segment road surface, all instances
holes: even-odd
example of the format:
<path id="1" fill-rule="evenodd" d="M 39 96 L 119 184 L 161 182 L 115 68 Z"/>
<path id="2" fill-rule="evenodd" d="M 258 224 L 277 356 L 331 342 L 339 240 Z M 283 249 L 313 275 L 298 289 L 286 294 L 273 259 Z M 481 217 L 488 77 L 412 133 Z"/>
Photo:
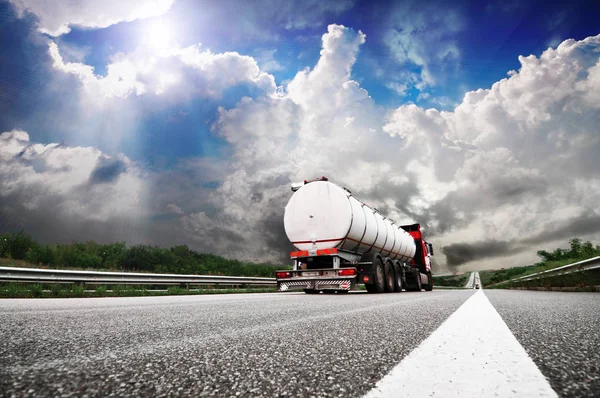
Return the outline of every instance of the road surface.
<path id="1" fill-rule="evenodd" d="M 372 295 L 359 292 L 345 295 L 261 294 L 82 299 L 0 300 L 0 396 L 165 396 L 385 396 L 383 381 L 399 383 L 393 371 L 407 365 L 424 367 L 421 373 L 413 372 L 408 381 L 417 390 L 403 395 L 423 396 L 420 384 L 440 389 L 443 382 L 467 380 L 472 390 L 447 389 L 437 396 L 481 396 L 482 389 L 491 395 L 510 385 L 515 397 L 526 391 L 557 393 L 562 396 L 599 396 L 600 339 L 597 328 L 600 317 L 600 294 L 543 292 L 452 290 Z M 427 356 L 433 353 L 437 366 L 449 371 L 429 375 Z M 513 372 L 499 358 L 523 362 L 523 371 Z M 497 374 L 496 384 L 481 380 L 480 369 Z"/>
<path id="2" fill-rule="evenodd" d="M 464 288 L 471 289 L 475 288 L 476 283 L 477 284 L 480 284 L 480 277 L 478 272 L 471 272 L 469 279 L 467 282 L 467 283 Z"/>

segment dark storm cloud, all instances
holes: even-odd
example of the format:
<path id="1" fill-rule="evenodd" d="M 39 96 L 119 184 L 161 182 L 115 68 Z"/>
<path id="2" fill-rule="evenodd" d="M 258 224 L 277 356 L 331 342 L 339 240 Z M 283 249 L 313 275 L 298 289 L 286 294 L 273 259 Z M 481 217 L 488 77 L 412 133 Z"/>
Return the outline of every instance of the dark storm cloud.
<path id="1" fill-rule="evenodd" d="M 485 186 L 476 186 L 470 189 L 464 188 L 459 191 L 450 192 L 443 198 L 433 204 L 419 214 L 410 211 L 405 205 L 411 196 L 404 193 L 404 200 L 396 202 L 396 207 L 403 212 L 427 227 L 427 232 L 429 237 L 443 234 L 455 229 L 466 227 L 480 216 L 480 211 L 486 211 L 501 205 L 525 203 L 531 197 L 538 197 L 548 192 L 549 186 L 547 179 L 543 177 L 526 175 L 507 178 L 503 175 L 489 176 Z M 418 184 L 412 183 L 402 188 L 418 195 Z"/>
<path id="2" fill-rule="evenodd" d="M 279 206 L 277 208 L 278 210 L 268 214 L 264 217 L 259 224 L 260 231 L 263 231 L 266 244 L 265 248 L 282 254 L 276 260 L 283 263 L 289 262 L 289 253 L 294 250 L 294 246 L 290 242 L 285 232 L 284 223 L 284 207 L 286 203 L 284 202 Z"/>
<path id="3" fill-rule="evenodd" d="M 360 201 L 365 201 L 368 206 L 375 207 L 371 201 L 375 201 L 384 202 L 391 197 L 395 203 L 395 208 L 402 213 L 415 220 L 421 217 L 408 209 L 408 204 L 412 198 L 420 194 L 418 186 L 416 182 L 416 176 L 410 173 L 406 173 L 409 181 L 398 185 L 385 181 L 376 183 L 370 191 L 361 192 L 357 191 L 353 192 Z M 384 215 L 387 215 L 392 209 L 384 205 L 377 209 Z M 399 222 L 401 220 L 394 220 Z"/>
<path id="4" fill-rule="evenodd" d="M 484 258 L 499 257 L 514 253 L 512 249 L 513 244 L 503 241 L 489 240 L 491 241 L 479 241 L 471 243 L 454 243 L 443 247 L 442 250 L 447 259 L 447 265 L 453 267 L 461 265 L 468 262 Z"/>
<path id="5" fill-rule="evenodd" d="M 15 232 L 21 230 L 30 235 L 36 240 L 43 244 L 50 243 L 68 243 L 74 241 L 82 241 L 93 240 L 99 243 L 117 242 L 122 241 L 130 244 L 145 243 L 139 231 L 145 230 L 140 223 L 128 219 L 116 218 L 102 221 L 86 219 L 75 217 L 66 217 L 56 210 L 65 199 L 54 195 L 41 196 L 41 191 L 31 187 L 14 194 L 0 197 L 0 232 Z M 37 202 L 37 208 L 32 208 L 27 206 L 34 198 Z"/>
<path id="6" fill-rule="evenodd" d="M 425 224 L 428 228 L 427 230 L 429 236 L 436 236 L 447 232 L 454 228 L 459 228 L 468 224 L 473 218 L 470 214 L 462 220 L 457 215 L 457 205 L 454 199 L 454 192 L 444 199 L 433 204 L 427 211 L 425 217 Z"/>
<path id="7" fill-rule="evenodd" d="M 126 165 L 122 160 L 113 158 L 109 158 L 101 157 L 98 161 L 98 163 L 93 171 L 90 176 L 90 184 L 108 183 L 114 181 L 118 178 L 120 174 L 124 173 L 127 169 Z"/>
<path id="8" fill-rule="evenodd" d="M 436 235 L 444 233 L 453 228 L 467 224 L 472 218 L 462 220 L 457 217 L 457 209 L 460 208 L 460 202 L 455 193 L 451 193 L 443 199 L 435 203 L 428 208 L 418 213 L 411 210 L 409 204 L 413 198 L 418 198 L 421 194 L 416 176 L 410 173 L 405 173 L 410 181 L 397 185 L 385 181 L 377 184 L 374 189 L 369 192 L 365 192 L 365 198 L 372 198 L 378 200 L 383 201 L 387 198 L 393 198 L 396 210 L 397 210 L 406 216 L 405 222 L 417 222 L 427 229 L 427 234 L 430 238 Z M 383 207 L 379 210 L 384 214 L 389 213 L 391 209 L 387 207 Z M 362 193 L 359 193 L 359 198 L 363 198 Z"/>
<path id="9" fill-rule="evenodd" d="M 257 192 L 253 194 L 251 198 L 251 203 L 257 203 L 261 201 L 262 201 L 264 195 L 260 192 Z"/>
<path id="10" fill-rule="evenodd" d="M 542 195 L 548 188 L 547 182 L 541 179 L 534 180 L 526 178 L 519 181 L 515 180 L 509 183 L 505 180 L 498 181 L 493 184 L 491 193 L 494 199 L 498 201 L 509 202 L 518 201 L 520 202 L 525 195 L 531 194 Z"/>
<path id="11" fill-rule="evenodd" d="M 447 246 L 443 247 L 442 251 L 446 256 L 448 266 L 453 267 L 459 266 L 468 262 L 489 258 L 506 256 L 527 251 L 535 251 L 542 248 L 539 244 L 549 243 L 562 240 L 566 243 L 568 239 L 588 236 L 600 232 L 600 215 L 589 212 L 578 216 L 569 221 L 558 225 L 554 228 L 532 237 L 518 240 L 508 241 L 499 241 L 495 240 L 483 241 L 479 241 L 471 243 L 454 243 Z"/>
<path id="12" fill-rule="evenodd" d="M 600 232 L 600 215 L 592 212 L 587 212 L 558 225 L 553 228 L 533 237 L 525 239 L 521 242 L 528 244 L 537 244 L 559 240 L 565 240 L 577 237 L 582 237 Z"/>

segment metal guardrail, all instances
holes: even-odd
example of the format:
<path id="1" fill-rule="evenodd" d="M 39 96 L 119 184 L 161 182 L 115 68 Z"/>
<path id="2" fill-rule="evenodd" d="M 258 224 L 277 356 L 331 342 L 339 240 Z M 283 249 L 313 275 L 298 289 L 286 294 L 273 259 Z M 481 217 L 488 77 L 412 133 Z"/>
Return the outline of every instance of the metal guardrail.
<path id="1" fill-rule="evenodd" d="M 0 267 L 0 281 L 7 282 L 69 283 L 94 284 L 114 284 L 177 285 L 181 284 L 196 285 L 276 285 L 276 278 L 252 277 L 224 276 L 202 275 L 156 274 L 117 272 L 85 271 L 80 271 L 45 269 L 9 267 Z"/>
<path id="2" fill-rule="evenodd" d="M 600 256 L 596 257 L 574 263 L 552 269 L 536 273 L 515 278 L 496 284 L 499 285 L 514 282 L 522 282 L 526 281 L 546 278 L 560 275 L 564 275 L 576 272 L 580 272 L 600 268 Z"/>

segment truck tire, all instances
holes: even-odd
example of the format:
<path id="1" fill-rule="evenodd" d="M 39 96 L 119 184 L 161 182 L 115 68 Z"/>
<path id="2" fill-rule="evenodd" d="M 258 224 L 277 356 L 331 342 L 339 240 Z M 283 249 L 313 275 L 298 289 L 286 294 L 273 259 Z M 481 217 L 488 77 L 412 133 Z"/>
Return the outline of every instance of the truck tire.
<path id="1" fill-rule="evenodd" d="M 380 257 L 375 257 L 373 264 L 373 277 L 374 281 L 373 285 L 376 293 L 383 293 L 385 290 L 385 274 L 384 265 Z"/>
<path id="2" fill-rule="evenodd" d="M 319 291 L 314 289 L 303 289 L 304 293 L 309 294 L 318 294 Z"/>
<path id="3" fill-rule="evenodd" d="M 427 274 L 428 280 L 428 284 L 424 286 L 425 291 L 432 291 L 433 289 L 433 279 L 431 271 L 428 271 Z"/>
<path id="4" fill-rule="evenodd" d="M 402 276 L 402 269 L 399 263 L 397 261 L 394 265 L 394 271 L 395 277 L 394 282 L 395 280 L 394 287 L 394 291 L 397 292 L 402 292 L 403 285 Z"/>
<path id="5" fill-rule="evenodd" d="M 411 276 L 411 280 L 409 284 L 407 281 L 407 291 L 418 291 L 420 292 L 422 287 L 421 284 L 420 273 L 415 269 L 414 269 L 410 272 Z"/>
<path id="6" fill-rule="evenodd" d="M 389 293 L 393 293 L 395 289 L 394 290 L 395 284 L 395 275 L 393 263 L 389 260 L 386 260 L 384 265 L 385 283 L 385 292 Z"/>

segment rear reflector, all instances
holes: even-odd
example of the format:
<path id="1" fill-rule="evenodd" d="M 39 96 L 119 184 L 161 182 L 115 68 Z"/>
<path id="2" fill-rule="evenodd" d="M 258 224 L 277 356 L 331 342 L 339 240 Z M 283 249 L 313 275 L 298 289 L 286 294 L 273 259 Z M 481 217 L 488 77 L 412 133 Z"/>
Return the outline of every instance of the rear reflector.
<path id="1" fill-rule="evenodd" d="M 304 250 L 292 252 L 290 253 L 290 257 L 293 258 L 304 257 L 315 256 L 334 255 L 338 254 L 338 249 L 336 248 L 330 248 L 326 249 L 320 249 L 315 251 L 309 252 L 308 250 Z"/>
<path id="2" fill-rule="evenodd" d="M 338 275 L 341 276 L 351 276 L 356 275 L 356 270 L 352 268 L 347 268 L 349 269 L 341 269 L 338 271 Z"/>
<path id="3" fill-rule="evenodd" d="M 317 255 L 331 255 L 339 253 L 337 248 L 328 248 L 330 249 L 325 249 L 317 250 Z"/>
<path id="4" fill-rule="evenodd" d="M 277 272 L 276 275 L 277 278 L 288 278 L 292 276 L 291 272 Z"/>
<path id="5" fill-rule="evenodd" d="M 291 258 L 302 257 L 306 257 L 310 254 L 309 253 L 308 251 L 297 251 L 295 252 L 291 252 L 290 255 Z"/>
<path id="6" fill-rule="evenodd" d="M 364 276 L 363 281 L 363 282 L 368 283 L 370 279 L 369 276 Z"/>

